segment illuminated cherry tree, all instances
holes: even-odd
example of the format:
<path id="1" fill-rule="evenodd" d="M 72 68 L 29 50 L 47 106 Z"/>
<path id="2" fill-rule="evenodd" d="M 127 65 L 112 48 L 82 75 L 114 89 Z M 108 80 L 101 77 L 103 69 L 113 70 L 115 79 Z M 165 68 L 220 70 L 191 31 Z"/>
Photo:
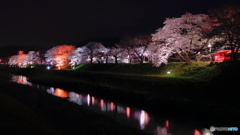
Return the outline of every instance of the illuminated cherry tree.
<path id="1" fill-rule="evenodd" d="M 24 67 L 28 65 L 27 59 L 27 55 L 25 54 L 18 54 L 20 55 L 15 55 L 10 57 L 8 64 L 11 66 L 15 66 L 14 65 L 21 67 Z"/>
<path id="2" fill-rule="evenodd" d="M 18 55 L 14 55 L 10 57 L 8 63 L 11 67 L 12 66 L 17 65 L 17 61 Z"/>
<path id="3" fill-rule="evenodd" d="M 52 65 L 56 65 L 58 67 L 62 67 L 64 65 L 68 65 L 69 61 L 68 57 L 72 55 L 74 50 L 75 50 L 75 46 L 71 45 L 58 45 L 60 46 L 56 46 L 46 52 L 44 56 L 46 57 L 46 62 Z"/>
<path id="4" fill-rule="evenodd" d="M 199 14 L 195 15 L 188 13 L 185 14 L 178 18 L 167 18 L 164 23 L 164 27 L 157 30 L 155 34 L 152 34 L 152 40 L 153 42 L 150 48 L 159 49 L 153 54 L 153 58 L 154 65 L 159 66 L 161 65 L 161 62 L 166 63 L 167 63 L 167 58 L 173 54 L 174 53 L 178 54 L 182 59 L 188 63 L 189 63 L 193 60 L 191 59 L 195 59 L 196 55 L 205 50 L 209 48 L 207 46 L 209 42 L 209 39 L 203 37 L 204 33 L 204 32 L 209 31 L 211 28 L 208 15 L 203 14 Z M 161 53 L 163 55 L 163 58 L 158 58 L 156 57 L 161 57 Z M 160 53 L 159 55 L 155 53 Z M 159 52 L 163 51 L 162 53 Z M 159 63 L 154 63 L 157 62 Z"/>
<path id="5" fill-rule="evenodd" d="M 124 62 L 124 49 L 120 47 L 117 45 L 115 46 L 117 47 L 112 47 L 109 51 L 110 55 L 112 60 L 114 60 L 113 63 L 118 64 L 119 62 L 122 63 L 126 63 L 128 62 Z M 127 59 L 128 61 L 128 58 Z"/>
<path id="6" fill-rule="evenodd" d="M 69 56 L 69 61 L 70 59 L 69 65 L 71 65 L 71 67 L 75 67 L 77 65 L 84 63 L 86 61 L 87 57 L 88 56 L 84 55 L 84 51 L 83 47 L 80 47 L 78 48 L 72 52 L 73 54 Z"/>
<path id="7" fill-rule="evenodd" d="M 151 40 L 151 36 L 144 34 L 136 34 L 138 35 L 124 37 L 120 42 L 120 43 L 116 45 L 118 45 L 122 48 L 126 49 L 125 50 L 126 55 L 128 58 L 130 63 L 132 62 L 134 58 L 138 60 L 141 63 L 143 63 L 144 59 L 147 56 L 145 55 L 149 44 L 150 44 Z"/>
<path id="8" fill-rule="evenodd" d="M 40 57 L 40 52 L 30 51 L 29 51 L 27 55 L 26 53 L 25 61 L 24 61 L 27 65 L 36 64 L 42 64 L 42 59 Z"/>
<path id="9" fill-rule="evenodd" d="M 97 42 L 89 42 L 88 44 L 82 47 L 84 54 L 82 54 L 88 57 L 87 60 L 88 61 L 90 61 L 90 63 L 101 63 L 101 60 L 104 55 L 105 52 L 103 51 L 107 51 L 106 49 L 101 43 Z"/>

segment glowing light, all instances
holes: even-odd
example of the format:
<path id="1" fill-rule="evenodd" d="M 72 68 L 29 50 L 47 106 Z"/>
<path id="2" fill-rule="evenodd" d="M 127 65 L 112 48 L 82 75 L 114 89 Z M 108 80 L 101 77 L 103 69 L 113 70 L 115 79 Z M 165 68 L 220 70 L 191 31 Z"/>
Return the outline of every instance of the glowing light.
<path id="1" fill-rule="evenodd" d="M 100 103 L 100 107 L 103 107 L 104 103 L 104 102 L 101 98 Z"/>
<path id="2" fill-rule="evenodd" d="M 168 71 L 167 74 L 170 74 L 172 72 Z"/>
<path id="3" fill-rule="evenodd" d="M 113 111 L 115 107 L 113 102 L 111 102 L 110 105 L 110 110 Z"/>
<path id="4" fill-rule="evenodd" d="M 167 120 L 166 119 L 165 124 L 166 128 L 170 127 L 169 126 L 169 121 Z"/>
<path id="5" fill-rule="evenodd" d="M 201 134 L 198 130 L 194 130 L 194 135 L 201 135 Z"/>
<path id="6" fill-rule="evenodd" d="M 49 69 L 52 67 L 48 66 L 46 68 L 47 70 L 51 70 Z"/>
<path id="7" fill-rule="evenodd" d="M 23 50 L 19 50 L 18 52 L 19 56 L 20 54 L 24 54 L 24 51 Z"/>
<path id="8" fill-rule="evenodd" d="M 55 96 L 59 97 L 64 98 L 68 97 L 68 92 L 65 91 L 59 88 L 56 88 L 54 94 Z"/>
<path id="9" fill-rule="evenodd" d="M 100 102 L 100 106 L 102 111 L 106 111 L 106 107 L 104 105 L 104 100 L 101 99 Z"/>
<path id="10" fill-rule="evenodd" d="M 128 119 L 130 116 L 130 108 L 128 107 L 126 107 L 126 113 Z"/>
<path id="11" fill-rule="evenodd" d="M 213 135 L 213 133 L 208 129 L 203 129 L 202 134 L 203 135 Z"/>
<path id="12" fill-rule="evenodd" d="M 148 114 L 144 111 L 142 109 L 140 116 L 140 128 L 143 129 L 144 129 L 147 124 L 148 124 L 149 120 Z"/>
<path id="13" fill-rule="evenodd" d="M 90 95 L 88 93 L 87 98 L 87 103 L 89 107 L 90 104 Z"/>
<path id="14" fill-rule="evenodd" d="M 94 106 L 95 102 L 95 98 L 94 97 L 90 98 L 92 99 L 92 103 Z"/>
<path id="15" fill-rule="evenodd" d="M 47 89 L 47 92 L 51 94 L 54 94 L 54 88 L 53 87 L 49 87 L 51 88 Z"/>

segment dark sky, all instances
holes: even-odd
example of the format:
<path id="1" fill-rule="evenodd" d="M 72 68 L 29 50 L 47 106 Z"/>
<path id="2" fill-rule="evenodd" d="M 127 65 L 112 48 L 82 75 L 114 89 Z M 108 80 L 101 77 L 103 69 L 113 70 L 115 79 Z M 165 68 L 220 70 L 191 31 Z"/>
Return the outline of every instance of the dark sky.
<path id="1" fill-rule="evenodd" d="M 154 31 L 158 28 L 162 27 L 162 24 L 165 18 L 174 17 L 178 17 L 187 12 L 195 14 L 202 13 L 207 13 L 208 9 L 212 7 L 218 7 L 228 2 L 239 1 L 237 0 L 169 0 L 94 0 L 88 0 L 84 1 L 80 0 L 8 0 L 0 3 L 0 19 L 1 17 L 0 26 L 0 46 L 17 45 L 48 46 L 52 46 L 64 44 L 70 44 L 74 45 L 85 40 L 93 39 L 97 38 L 116 37 L 120 38 L 128 34 L 144 33 Z"/>

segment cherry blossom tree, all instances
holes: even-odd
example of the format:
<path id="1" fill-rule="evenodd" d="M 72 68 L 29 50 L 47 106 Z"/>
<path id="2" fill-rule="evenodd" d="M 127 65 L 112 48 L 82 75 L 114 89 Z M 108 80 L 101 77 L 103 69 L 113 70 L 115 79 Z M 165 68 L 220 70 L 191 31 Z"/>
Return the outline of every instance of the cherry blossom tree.
<path id="1" fill-rule="evenodd" d="M 153 43 L 151 44 L 150 48 L 155 49 L 159 49 L 153 53 L 152 58 L 153 61 L 155 66 L 160 66 L 161 62 L 166 63 L 167 63 L 167 58 L 173 54 L 174 53 L 178 54 L 182 59 L 188 63 L 190 63 L 196 56 L 200 52 L 205 51 L 209 42 L 209 39 L 203 36 L 205 31 L 209 31 L 211 28 L 208 15 L 202 14 L 200 14 L 194 15 L 190 13 L 187 13 L 178 18 L 167 18 L 164 23 L 164 27 L 157 30 L 155 34 L 152 34 L 152 39 Z M 161 57 L 161 54 L 163 58 L 158 58 L 156 57 Z M 164 51 L 161 53 L 159 52 Z M 160 54 L 155 54 L 158 53 Z M 159 63 L 154 63 L 157 62 Z"/>
<path id="2" fill-rule="evenodd" d="M 17 65 L 17 61 L 18 55 L 14 55 L 10 57 L 8 63 L 10 66 L 14 66 Z"/>
<path id="3" fill-rule="evenodd" d="M 78 48 L 72 52 L 73 54 L 69 56 L 69 61 L 70 59 L 69 65 L 71 65 L 71 67 L 75 67 L 75 66 L 80 64 L 84 62 L 84 60 L 88 59 L 87 58 L 84 54 L 84 49 L 81 47 Z"/>
<path id="4" fill-rule="evenodd" d="M 144 54 L 146 54 L 147 48 L 148 46 L 151 42 L 151 36 L 146 34 L 136 34 L 138 35 L 124 37 L 120 42 L 118 45 L 126 50 L 124 51 L 127 52 L 127 56 L 129 57 L 129 63 L 131 63 L 133 58 L 137 58 L 140 63 L 143 63 L 145 56 Z"/>
<path id="5" fill-rule="evenodd" d="M 212 9 L 210 12 L 210 15 L 213 26 L 212 31 L 211 31 L 208 33 L 210 37 L 223 38 L 225 42 L 225 44 L 222 44 L 222 46 L 227 45 L 231 50 L 231 60 L 235 61 L 238 60 L 237 56 L 240 46 L 240 5 L 238 4 L 234 4 L 236 5 L 225 5 L 221 7 L 216 9 Z"/>
<path id="6" fill-rule="evenodd" d="M 56 46 L 46 52 L 44 56 L 46 57 L 46 62 L 51 63 L 49 64 L 56 65 L 58 67 L 62 67 L 64 65 L 68 65 L 69 59 L 67 58 L 73 54 L 73 50 L 75 50 L 75 46 L 71 45 L 58 45 L 60 46 Z"/>
<path id="7" fill-rule="evenodd" d="M 90 63 L 94 63 L 99 62 L 100 64 L 100 58 L 101 60 L 104 54 L 104 51 L 106 51 L 106 49 L 101 43 L 97 42 L 89 42 L 87 45 L 83 46 L 84 54 L 86 56 L 88 56 L 88 58 L 90 62 Z"/>
<path id="8" fill-rule="evenodd" d="M 20 55 L 15 55 L 10 57 L 8 64 L 11 66 L 15 66 L 14 65 L 21 67 L 24 67 L 28 65 L 27 59 L 27 55 L 25 54 L 18 54 Z"/>
<path id="9" fill-rule="evenodd" d="M 120 63 L 118 62 L 125 63 L 123 62 L 124 58 L 124 49 L 120 47 L 117 45 L 116 45 L 110 49 L 109 52 L 112 58 L 113 60 L 114 58 L 114 63 L 116 64 Z"/>
<path id="10" fill-rule="evenodd" d="M 30 51 L 29 51 L 27 55 L 26 53 L 26 56 L 25 61 L 27 65 L 32 64 L 42 64 L 42 62 L 40 56 L 40 52 Z"/>

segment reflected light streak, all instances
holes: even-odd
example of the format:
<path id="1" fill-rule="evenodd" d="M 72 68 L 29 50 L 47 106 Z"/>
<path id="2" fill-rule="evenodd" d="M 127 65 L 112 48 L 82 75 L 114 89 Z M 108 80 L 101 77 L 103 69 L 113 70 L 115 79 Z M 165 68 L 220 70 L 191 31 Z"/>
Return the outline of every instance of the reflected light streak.
<path id="1" fill-rule="evenodd" d="M 55 88 L 51 87 L 48 89 L 47 90 L 48 93 L 53 94 L 54 93 L 54 89 Z"/>
<path id="2" fill-rule="evenodd" d="M 20 77 L 17 78 L 17 83 L 22 84 L 23 84 L 22 78 Z"/>
<path id="3" fill-rule="evenodd" d="M 79 96 L 80 95 L 74 92 L 69 92 L 69 101 L 73 102 L 77 104 L 82 105 L 82 98 Z"/>
<path id="4" fill-rule="evenodd" d="M 90 98 L 92 99 L 92 104 L 94 107 L 95 101 L 95 97 Z"/>
<path id="5" fill-rule="evenodd" d="M 114 111 L 115 107 L 114 103 L 112 101 L 110 104 L 110 110 L 113 111 Z"/>
<path id="6" fill-rule="evenodd" d="M 140 128 L 143 129 L 144 129 L 147 124 L 148 124 L 149 120 L 149 119 L 148 115 L 145 111 L 141 110 L 140 119 Z"/>
<path id="7" fill-rule="evenodd" d="M 123 107 L 119 106 L 117 108 L 118 113 L 123 113 L 124 114 L 125 113 L 125 109 Z"/>
<path id="8" fill-rule="evenodd" d="M 130 118 L 130 108 L 128 107 L 126 107 L 126 112 L 127 118 Z"/>
<path id="9" fill-rule="evenodd" d="M 104 105 L 104 100 L 102 98 L 100 101 L 100 106 L 102 111 L 106 111 L 106 107 Z"/>
<path id="10" fill-rule="evenodd" d="M 194 135 L 201 135 L 201 134 L 198 130 L 194 130 Z"/>
<path id="11" fill-rule="evenodd" d="M 155 135 L 170 135 L 172 134 L 168 134 L 167 129 L 164 127 L 157 126 L 156 130 L 155 131 Z"/>
<path id="12" fill-rule="evenodd" d="M 166 128 L 169 128 L 169 121 L 167 120 L 166 119 L 165 124 Z"/>
<path id="13" fill-rule="evenodd" d="M 13 82 L 17 82 L 19 84 L 29 85 L 32 86 L 32 84 L 31 83 L 27 81 L 27 77 L 23 76 L 13 76 L 12 79 Z"/>
<path id="14" fill-rule="evenodd" d="M 87 98 L 87 103 L 89 107 L 90 104 L 90 95 L 88 93 Z"/>
<path id="15" fill-rule="evenodd" d="M 64 98 L 68 97 L 68 93 L 65 91 L 59 88 L 55 88 L 55 91 L 53 95 L 57 96 L 58 97 Z"/>

